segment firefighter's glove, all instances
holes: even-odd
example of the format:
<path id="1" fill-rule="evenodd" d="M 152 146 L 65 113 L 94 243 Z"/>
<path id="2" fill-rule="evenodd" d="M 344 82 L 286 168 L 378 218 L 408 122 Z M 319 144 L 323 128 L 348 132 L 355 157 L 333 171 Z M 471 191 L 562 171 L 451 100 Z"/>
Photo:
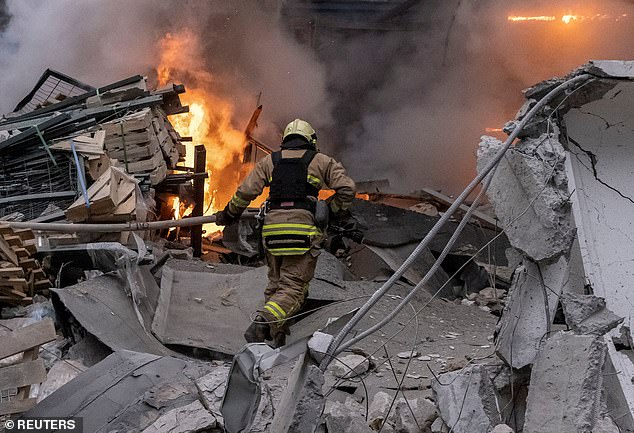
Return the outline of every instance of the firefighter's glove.
<path id="1" fill-rule="evenodd" d="M 333 211 L 331 207 L 330 210 L 329 223 L 336 226 L 345 226 L 349 222 L 352 217 L 350 211 L 346 210 L 340 210 L 336 212 Z"/>
<path id="2" fill-rule="evenodd" d="M 233 214 L 229 212 L 227 208 L 225 208 L 225 209 L 214 214 L 216 218 L 216 222 L 215 223 L 220 226 L 224 226 L 229 225 L 236 221 L 239 217 L 234 216 Z"/>

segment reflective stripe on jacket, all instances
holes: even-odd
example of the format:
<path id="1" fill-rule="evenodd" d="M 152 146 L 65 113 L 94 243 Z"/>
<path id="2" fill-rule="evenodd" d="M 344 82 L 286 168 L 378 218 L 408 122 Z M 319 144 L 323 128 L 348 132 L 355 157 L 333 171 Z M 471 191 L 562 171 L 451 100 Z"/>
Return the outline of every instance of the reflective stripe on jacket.
<path id="1" fill-rule="evenodd" d="M 304 254 L 323 240 L 323 234 L 315 225 L 313 213 L 303 209 L 276 209 L 268 212 L 265 219 L 262 233 L 265 246 L 273 255 L 299 255 Z M 344 167 L 333 158 L 319 152 L 308 166 L 307 182 L 319 189 L 333 189 L 336 193 L 330 200 L 330 206 L 334 212 L 348 209 L 351 205 L 355 195 L 356 188 L 353 180 L 347 176 Z M 264 188 L 270 184 L 274 165 L 270 154 L 257 162 L 253 169 L 239 187 L 229 203 L 229 210 L 235 215 L 240 215 L 252 200 L 261 194 Z M 306 150 L 300 149 L 284 149 L 282 156 L 286 158 L 301 158 Z"/>

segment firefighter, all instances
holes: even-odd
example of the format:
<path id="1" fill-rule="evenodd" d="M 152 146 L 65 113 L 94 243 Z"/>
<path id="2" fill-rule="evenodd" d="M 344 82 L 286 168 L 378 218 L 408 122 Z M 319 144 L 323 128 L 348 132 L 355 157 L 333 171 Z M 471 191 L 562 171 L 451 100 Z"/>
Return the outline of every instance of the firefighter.
<path id="1" fill-rule="evenodd" d="M 289 333 L 286 321 L 300 310 L 308 293 L 309 282 L 313 278 L 321 243 L 325 240 L 324 223 L 316 222 L 315 211 L 320 214 L 317 203 L 319 190 L 323 188 L 335 190 L 335 194 L 326 201 L 331 220 L 340 221 L 346 218 L 355 195 L 355 183 L 346 174 L 344 167 L 333 158 L 318 151 L 316 133 L 312 126 L 304 120 L 296 119 L 288 124 L 284 131 L 280 150 L 260 160 L 239 187 L 224 209 L 216 214 L 218 225 L 226 225 L 236 221 L 251 202 L 263 192 L 264 187 L 270 187 L 269 196 L 265 206 L 266 213 L 262 228 L 262 236 L 268 268 L 268 284 L 264 292 L 264 306 L 258 313 L 244 335 L 247 342 L 263 342 L 271 339 L 275 347 L 283 346 Z"/>

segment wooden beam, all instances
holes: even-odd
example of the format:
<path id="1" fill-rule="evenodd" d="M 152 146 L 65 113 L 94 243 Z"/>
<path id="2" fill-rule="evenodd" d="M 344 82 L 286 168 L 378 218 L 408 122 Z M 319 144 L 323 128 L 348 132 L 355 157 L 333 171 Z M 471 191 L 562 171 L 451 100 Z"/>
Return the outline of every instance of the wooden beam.
<path id="1" fill-rule="evenodd" d="M 27 385 L 38 384 L 46 381 L 47 375 L 43 360 L 40 359 L 24 362 L 0 368 L 0 383 L 3 387 L 10 388 L 19 388 Z"/>
<path id="2" fill-rule="evenodd" d="M 204 211 L 204 188 L 205 180 L 201 177 L 195 177 L 193 181 L 194 195 L 194 208 L 192 212 L 192 217 L 202 216 Z M 200 257 L 202 254 L 202 226 L 191 226 L 191 245 L 193 249 L 193 253 L 194 257 Z M 206 151 L 204 145 L 198 145 L 195 147 L 194 164 L 194 169 L 195 173 L 199 173 L 206 172 Z"/>
<path id="3" fill-rule="evenodd" d="M 56 334 L 54 325 L 52 319 L 45 319 L 31 325 L 21 328 L 16 329 L 10 334 L 2 337 L 2 343 L 0 346 L 0 359 L 2 359 L 25 351 L 32 348 L 49 342 L 55 340 Z"/>
<path id="4" fill-rule="evenodd" d="M 0 416 L 20 413 L 25 412 L 35 406 L 36 402 L 36 398 L 28 398 L 30 399 L 18 400 L 14 400 L 6 402 L 0 403 Z"/>

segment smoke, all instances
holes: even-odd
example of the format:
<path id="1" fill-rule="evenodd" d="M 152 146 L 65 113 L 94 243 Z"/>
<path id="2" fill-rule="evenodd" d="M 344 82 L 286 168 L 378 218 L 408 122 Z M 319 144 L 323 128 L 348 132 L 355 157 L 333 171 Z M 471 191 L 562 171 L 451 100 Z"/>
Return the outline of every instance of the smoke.
<path id="1" fill-rule="evenodd" d="M 541 80 L 566 73 L 591 59 L 634 59 L 634 6 L 632 2 L 610 1 L 595 2 L 545 1 L 532 2 L 492 0 L 482 2 L 450 0 L 423 2 L 405 15 L 415 23 L 414 30 L 336 39 L 337 48 L 323 52 L 324 61 L 329 64 L 329 83 L 334 86 L 335 108 L 343 122 L 330 138 L 339 144 L 337 152 L 356 179 L 388 178 L 396 191 L 405 192 L 426 186 L 441 189 L 448 193 L 458 193 L 475 174 L 475 152 L 479 138 L 487 127 L 498 128 L 514 116 L 523 101 L 521 90 Z M 558 16 L 556 22 L 515 24 L 507 21 L 507 15 L 552 15 Z M 558 19 L 564 14 L 578 14 L 588 18 L 565 25 Z"/>
<path id="2" fill-rule="evenodd" d="M 197 44 L 184 46 L 182 67 L 172 73 L 190 87 L 200 86 L 212 91 L 219 100 L 231 102 L 233 127 L 242 130 L 258 100 L 265 105 L 256 136 L 275 147 L 284 124 L 297 117 L 306 118 L 317 128 L 320 148 L 342 159 L 351 174 L 358 180 L 388 178 L 396 191 L 405 192 L 429 185 L 451 194 L 459 191 L 474 174 L 476 146 L 486 127 L 500 128 L 522 104 L 522 89 L 551 76 L 561 75 L 593 58 L 634 59 L 634 3 L 630 0 L 585 1 L 461 0 L 432 0 L 402 3 L 413 6 L 401 15 L 368 18 L 371 30 L 345 31 L 323 23 L 328 17 L 287 20 L 293 1 L 258 0 L 221 1 L 83 0 L 0 0 L 0 112 L 9 111 L 28 91 L 45 68 L 57 69 L 92 85 L 103 85 L 140 72 L 155 80 L 165 35 L 188 32 L 196 36 Z M 551 15 L 609 16 L 565 25 L 560 22 L 509 23 L 506 15 Z M 395 31 L 381 31 L 380 27 L 392 27 Z M 629 17 L 615 21 L 624 13 Z"/>
<path id="3" fill-rule="evenodd" d="M 316 118 L 316 126 L 327 126 L 331 120 L 326 88 L 324 67 L 318 63 L 315 56 L 296 42 L 281 25 L 278 12 L 265 1 L 243 0 L 235 2 L 124 0 L 64 0 L 54 1 L 28 0 L 7 0 L 8 11 L 14 16 L 0 39 L 0 112 L 7 112 L 29 91 L 41 73 L 48 67 L 61 71 L 92 85 L 103 85 L 139 73 L 155 78 L 155 71 L 161 55 L 161 40 L 168 34 L 178 34 L 185 31 L 195 34 L 200 42 L 192 50 L 177 77 L 188 78 L 194 83 L 200 79 L 194 75 L 186 76 L 191 65 L 197 70 L 206 69 L 212 78 L 208 83 L 218 97 L 232 100 L 236 109 L 234 122 L 243 128 L 255 106 L 258 93 L 266 107 L 266 119 L 262 122 L 263 133 L 278 140 L 280 125 L 297 116 Z"/>
<path id="4" fill-rule="evenodd" d="M 11 17 L 9 13 L 7 8 L 6 1 L 4 0 L 0 0 L 0 33 L 3 32 L 9 23 Z"/>

